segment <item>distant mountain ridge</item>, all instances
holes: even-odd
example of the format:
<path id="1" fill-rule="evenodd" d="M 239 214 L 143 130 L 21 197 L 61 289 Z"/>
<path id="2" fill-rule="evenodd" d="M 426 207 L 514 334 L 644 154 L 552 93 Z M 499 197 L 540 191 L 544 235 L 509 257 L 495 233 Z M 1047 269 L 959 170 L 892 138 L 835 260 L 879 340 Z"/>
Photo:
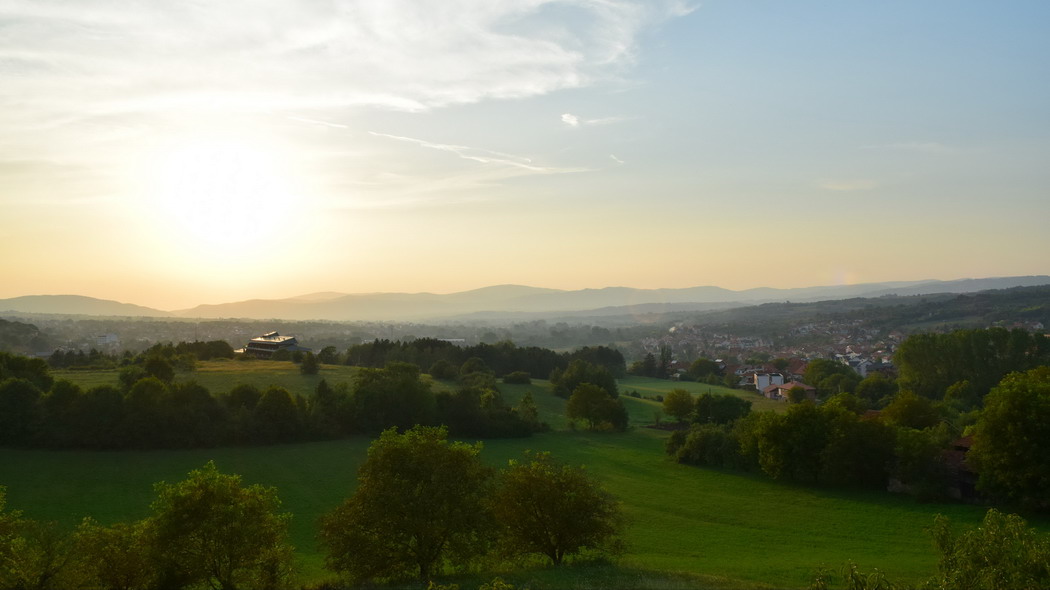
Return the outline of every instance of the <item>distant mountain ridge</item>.
<path id="1" fill-rule="evenodd" d="M 27 313 L 129 317 L 173 317 L 172 313 L 138 305 L 77 295 L 30 295 L 0 300 L 0 311 Z"/>
<path id="2" fill-rule="evenodd" d="M 802 302 L 891 295 L 916 295 L 940 293 L 963 293 L 1026 286 L 1050 285 L 1050 275 L 940 281 L 936 280 L 891 282 L 781 289 L 765 287 L 737 291 L 711 286 L 670 289 L 639 289 L 624 287 L 611 287 L 570 291 L 514 285 L 499 285 L 450 294 L 416 293 L 381 293 L 349 294 L 323 292 L 276 300 L 257 299 L 219 304 L 202 305 L 189 309 L 168 312 L 131 304 L 70 295 L 26 296 L 0 300 L 0 312 L 157 317 L 282 319 L 290 320 L 367 321 L 398 321 L 495 319 L 501 316 L 538 319 L 546 314 L 608 315 L 652 312 L 658 310 L 716 309 L 783 301 Z"/>

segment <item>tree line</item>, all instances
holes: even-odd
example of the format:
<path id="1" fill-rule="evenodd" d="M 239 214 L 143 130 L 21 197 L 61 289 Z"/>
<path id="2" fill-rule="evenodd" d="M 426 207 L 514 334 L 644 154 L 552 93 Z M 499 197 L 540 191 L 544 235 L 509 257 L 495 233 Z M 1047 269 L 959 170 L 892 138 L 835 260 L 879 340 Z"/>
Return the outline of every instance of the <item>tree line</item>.
<path id="1" fill-rule="evenodd" d="M 134 449 L 207 447 L 225 444 L 263 444 L 333 438 L 358 434 L 374 434 L 393 425 L 404 430 L 413 426 L 446 424 L 456 436 L 495 437 L 521 437 L 543 428 L 531 396 L 526 394 L 515 408 L 505 403 L 492 374 L 481 370 L 463 375 L 454 390 L 435 392 L 430 381 L 413 365 L 395 362 L 382 369 L 361 369 L 353 385 L 342 383 L 331 386 L 323 379 L 309 398 L 292 394 L 283 387 L 272 386 L 264 390 L 246 383 L 216 395 L 193 381 L 175 381 L 175 368 L 163 356 L 151 356 L 141 364 L 121 368 L 119 386 L 101 385 L 84 390 L 70 381 L 52 379 L 45 361 L 0 352 L 0 445 L 54 448 Z"/>
<path id="2" fill-rule="evenodd" d="M 462 371 L 460 367 L 470 359 L 476 358 L 498 376 L 503 376 L 513 372 L 524 372 L 535 378 L 547 378 L 554 370 L 564 370 L 573 360 L 582 360 L 606 368 L 614 378 L 625 376 L 626 368 L 624 357 L 618 350 L 603 346 L 583 347 L 570 352 L 559 353 L 549 349 L 532 346 L 521 347 L 508 340 L 493 344 L 484 343 L 465 347 L 431 337 L 407 341 L 394 341 L 377 339 L 372 342 L 351 346 L 340 356 L 334 347 L 327 347 L 318 354 L 321 362 L 336 364 L 340 360 L 347 365 L 367 367 L 382 367 L 391 362 L 402 362 L 411 363 L 438 379 L 455 379 Z"/>
<path id="3" fill-rule="evenodd" d="M 482 446 L 449 441 L 444 428 L 416 427 L 401 434 L 390 428 L 373 442 L 358 473 L 357 490 L 321 519 L 319 535 L 327 567 L 351 583 L 417 580 L 425 584 L 437 577 L 478 563 L 534 556 L 556 565 L 575 555 L 616 555 L 623 551 L 624 521 L 620 505 L 584 469 L 558 463 L 548 453 L 530 454 L 498 471 L 485 466 L 478 457 Z M 288 536 L 289 513 L 281 512 L 276 488 L 243 484 L 239 476 L 221 473 L 212 461 L 176 483 L 157 482 L 149 516 L 141 521 L 104 525 L 88 518 L 71 534 L 52 523 L 35 522 L 5 508 L 4 488 L 0 487 L 0 588 L 131 590 L 199 588 L 276 590 L 297 587 L 297 566 Z"/>

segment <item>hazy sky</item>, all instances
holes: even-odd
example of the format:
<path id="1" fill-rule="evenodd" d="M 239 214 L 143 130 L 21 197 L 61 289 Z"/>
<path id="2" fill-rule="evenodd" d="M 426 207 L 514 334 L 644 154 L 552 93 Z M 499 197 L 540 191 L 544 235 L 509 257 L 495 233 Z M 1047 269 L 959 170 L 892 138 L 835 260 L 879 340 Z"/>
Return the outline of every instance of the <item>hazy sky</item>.
<path id="1" fill-rule="evenodd" d="M 784 1 L 472 0 L 276 1 L 0 0 L 0 296 L 75 293 L 171 309 L 243 299 L 287 297 L 317 291 L 458 291 L 505 282 L 550 287 L 787 287 L 875 281 L 1050 274 L 1050 1 Z"/>

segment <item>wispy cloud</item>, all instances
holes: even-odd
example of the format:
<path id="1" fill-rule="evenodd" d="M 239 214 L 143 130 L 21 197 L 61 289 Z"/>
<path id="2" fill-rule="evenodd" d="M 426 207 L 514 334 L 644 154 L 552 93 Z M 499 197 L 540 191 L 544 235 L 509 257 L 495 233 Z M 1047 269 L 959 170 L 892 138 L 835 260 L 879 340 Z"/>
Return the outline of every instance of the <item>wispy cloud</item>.
<path id="1" fill-rule="evenodd" d="M 615 162 L 620 165 L 623 165 L 625 162 L 613 154 L 609 154 L 609 158 Z"/>
<path id="2" fill-rule="evenodd" d="M 327 127 L 341 129 L 349 129 L 348 125 L 326 121 L 293 116 L 289 116 L 288 119 L 294 121 L 323 127 Z"/>
<path id="3" fill-rule="evenodd" d="M 10 73 L 0 94 L 43 110 L 107 113 L 175 108 L 320 108 L 341 105 L 373 105 L 392 109 L 417 111 L 496 98 L 522 98 L 585 85 L 614 76 L 634 62 L 639 35 L 647 28 L 690 11 L 691 6 L 674 0 L 443 0 L 363 0 L 334 3 L 312 3 L 289 0 L 237 0 L 202 3 L 165 2 L 115 3 L 105 0 L 68 0 L 43 3 L 30 0 L 10 0 L 0 8 L 4 34 L 0 39 L 0 59 Z M 573 19 L 545 18 L 564 8 L 573 9 Z"/>
<path id="4" fill-rule="evenodd" d="M 831 191 L 845 192 L 864 191 L 871 190 L 877 187 L 877 182 L 867 179 L 853 179 L 851 180 L 823 180 L 818 183 L 819 188 Z"/>
<path id="5" fill-rule="evenodd" d="M 554 174 L 580 172 L 588 170 L 584 168 L 565 168 L 534 165 L 531 159 L 525 157 L 484 149 L 452 144 L 437 143 L 424 140 L 374 132 L 368 132 L 372 135 L 414 144 L 426 148 L 453 153 L 460 158 L 486 164 L 490 164 L 514 167 L 529 172 L 539 174 Z"/>
<path id="6" fill-rule="evenodd" d="M 561 115 L 561 121 L 571 127 L 606 125 L 616 123 L 624 120 L 624 117 L 611 117 L 592 119 L 582 119 L 578 116 L 570 113 L 565 113 Z"/>

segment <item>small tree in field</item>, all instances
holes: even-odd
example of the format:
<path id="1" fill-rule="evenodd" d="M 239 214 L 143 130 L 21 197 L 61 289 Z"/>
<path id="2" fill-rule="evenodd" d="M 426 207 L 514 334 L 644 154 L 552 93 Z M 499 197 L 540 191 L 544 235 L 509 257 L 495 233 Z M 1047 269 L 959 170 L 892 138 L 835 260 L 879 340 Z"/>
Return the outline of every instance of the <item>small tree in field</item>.
<path id="1" fill-rule="evenodd" d="M 491 472 L 479 459 L 480 446 L 448 441 L 446 429 L 418 426 L 400 435 L 393 427 L 385 431 L 369 448 L 367 458 L 359 470 L 357 491 L 336 509 L 322 518 L 320 538 L 327 551 L 326 566 L 359 581 L 381 578 L 392 579 L 415 575 L 425 584 L 447 562 L 456 565 L 463 564 L 481 553 L 484 548 L 485 531 L 490 529 L 490 521 L 482 506 L 489 489 Z"/>
<path id="2" fill-rule="evenodd" d="M 663 412 L 674 417 L 680 422 L 684 421 L 694 411 L 694 400 L 692 395 L 688 392 L 682 389 L 676 388 L 668 392 L 663 401 Z"/>
<path id="3" fill-rule="evenodd" d="M 589 548 L 618 554 L 621 549 L 624 522 L 619 503 L 581 468 L 557 464 L 547 452 L 527 456 L 524 462 L 513 462 L 498 476 L 498 483 L 489 501 L 500 530 L 501 545 L 506 553 L 515 554 L 537 553 L 547 556 L 553 564 L 559 564 L 567 557 Z"/>

